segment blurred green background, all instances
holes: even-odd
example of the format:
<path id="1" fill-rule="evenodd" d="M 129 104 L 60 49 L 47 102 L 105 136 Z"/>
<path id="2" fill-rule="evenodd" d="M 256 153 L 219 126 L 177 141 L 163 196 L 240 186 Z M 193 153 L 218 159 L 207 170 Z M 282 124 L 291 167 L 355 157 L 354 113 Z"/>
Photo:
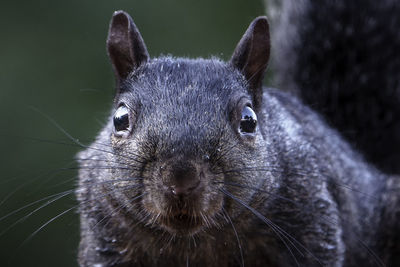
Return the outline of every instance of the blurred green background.
<path id="1" fill-rule="evenodd" d="M 76 183 L 76 166 L 73 159 L 79 148 L 73 145 L 64 145 L 57 142 L 69 142 L 65 135 L 39 112 L 49 115 L 73 136 L 87 143 L 94 137 L 104 122 L 112 102 L 114 81 L 110 64 L 106 55 L 105 41 L 112 12 L 121 9 L 130 13 L 141 32 L 151 55 L 169 54 L 188 57 L 203 57 L 218 56 L 228 60 L 236 44 L 253 18 L 264 13 L 262 0 L 242 1 L 223 0 L 219 1 L 203 0 L 168 0 L 130 1 L 120 0 L 108 1 L 80 0 L 58 1 L 50 0 L 28 1 L 13 1 L 1 0 L 0 5 L 0 115 L 1 122 L 0 139 L 1 156 L 0 201 L 0 266 L 77 266 L 76 257 L 79 238 L 79 220 L 75 209 L 46 224 L 51 219 L 76 205 L 73 193 L 33 213 L 46 200 L 19 211 L 19 208 L 50 195 L 74 188 Z"/>

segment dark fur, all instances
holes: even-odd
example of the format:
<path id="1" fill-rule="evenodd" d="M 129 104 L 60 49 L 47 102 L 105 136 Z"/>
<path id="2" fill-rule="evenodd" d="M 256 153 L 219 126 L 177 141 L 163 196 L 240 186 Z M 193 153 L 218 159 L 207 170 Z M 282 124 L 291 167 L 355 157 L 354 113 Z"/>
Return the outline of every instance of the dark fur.
<path id="1" fill-rule="evenodd" d="M 366 159 L 388 173 L 400 174 L 400 33 L 400 1 L 394 0 L 328 0 L 322 1 L 300 0 L 267 0 L 269 10 L 274 19 L 272 20 L 274 57 L 273 67 L 277 85 L 279 88 L 298 93 L 305 103 L 324 115 L 330 125 L 334 127 L 360 151 L 365 155 Z"/>
<path id="2" fill-rule="evenodd" d="M 77 195 L 80 202 L 81 236 L 79 264 L 85 266 L 240 266 L 243 259 L 245 266 L 296 266 L 296 261 L 302 266 L 379 266 L 368 248 L 387 264 L 398 263 L 393 232 L 399 217 L 398 181 L 382 174 L 370 166 L 312 111 L 294 97 L 279 91 L 265 88 L 261 99 L 257 80 L 250 83 L 251 76 L 261 80 L 263 76 L 249 75 L 247 66 L 259 65 L 263 73 L 266 65 L 259 62 L 242 63 L 248 59 L 261 60 L 253 55 L 268 48 L 260 43 L 256 46 L 247 44 L 238 46 L 233 58 L 229 64 L 216 59 L 187 59 L 167 57 L 150 59 L 143 53 L 132 73 L 124 77 L 125 62 L 117 61 L 116 76 L 120 77 L 113 112 L 123 102 L 129 107 L 133 120 L 133 127 L 127 136 L 119 137 L 114 134 L 112 114 L 107 124 L 90 147 L 78 155 L 81 168 L 79 174 L 80 180 Z M 185 166 L 201 177 L 202 192 L 183 200 L 184 208 L 168 194 L 164 187 L 173 172 L 171 168 L 176 165 Z M 243 101 L 260 104 L 257 114 L 259 127 L 254 136 L 242 136 L 237 130 Z M 266 33 L 262 18 L 254 22 L 242 40 L 257 40 L 247 37 Z M 201 224 L 182 218 L 184 209 L 192 218 L 196 218 Z M 241 200 L 241 204 L 231 198 L 229 193 Z M 176 213 L 181 217 L 175 221 L 171 219 Z M 245 205 L 257 211 L 252 213 Z M 237 59 L 236 55 L 248 55 Z M 268 225 L 268 221 L 280 227 Z"/>

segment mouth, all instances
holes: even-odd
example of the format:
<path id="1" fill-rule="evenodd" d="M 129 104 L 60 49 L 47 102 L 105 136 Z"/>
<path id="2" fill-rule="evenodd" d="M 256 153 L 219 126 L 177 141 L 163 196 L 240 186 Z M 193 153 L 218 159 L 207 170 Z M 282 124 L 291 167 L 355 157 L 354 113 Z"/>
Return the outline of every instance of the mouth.
<path id="1" fill-rule="evenodd" d="M 173 234 L 182 235 L 192 235 L 196 233 L 201 230 L 204 226 L 204 219 L 200 217 L 188 214 L 184 212 L 179 213 L 174 215 L 167 216 L 163 216 L 160 221 L 160 225 L 168 231 Z"/>

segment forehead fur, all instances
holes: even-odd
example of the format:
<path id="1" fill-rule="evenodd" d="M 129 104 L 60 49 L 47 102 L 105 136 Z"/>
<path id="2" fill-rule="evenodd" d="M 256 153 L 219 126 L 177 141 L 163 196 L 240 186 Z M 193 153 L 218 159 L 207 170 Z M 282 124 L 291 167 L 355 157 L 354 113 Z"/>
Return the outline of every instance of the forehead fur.
<path id="1" fill-rule="evenodd" d="M 247 96 L 246 82 L 243 76 L 232 66 L 218 59 L 191 59 L 165 57 L 152 60 L 138 68 L 129 78 L 119 99 L 127 104 L 140 105 L 140 119 L 137 123 L 137 134 L 153 134 L 157 139 L 180 143 L 188 141 L 199 144 L 216 137 L 228 126 L 230 101 L 235 101 L 242 96 Z"/>
<path id="2" fill-rule="evenodd" d="M 193 59 L 181 58 L 164 57 L 153 59 L 140 67 L 132 74 L 126 85 L 126 89 L 132 93 L 140 92 L 141 101 L 150 98 L 152 102 L 159 98 L 172 99 L 179 100 L 179 97 L 187 94 L 197 98 L 201 97 L 203 98 L 208 95 L 225 99 L 233 93 L 247 93 L 244 89 L 246 85 L 244 78 L 238 71 L 228 64 L 216 58 L 208 59 Z"/>

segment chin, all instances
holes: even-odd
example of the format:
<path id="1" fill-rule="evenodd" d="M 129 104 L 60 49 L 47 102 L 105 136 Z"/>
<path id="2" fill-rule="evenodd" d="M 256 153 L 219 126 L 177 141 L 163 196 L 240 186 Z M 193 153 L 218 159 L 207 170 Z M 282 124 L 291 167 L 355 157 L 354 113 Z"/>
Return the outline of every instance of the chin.
<path id="1" fill-rule="evenodd" d="M 200 217 L 184 214 L 179 214 L 174 216 L 167 216 L 162 218 L 159 223 L 161 227 L 173 235 L 182 236 L 192 236 L 203 230 L 206 226 L 204 219 Z"/>

